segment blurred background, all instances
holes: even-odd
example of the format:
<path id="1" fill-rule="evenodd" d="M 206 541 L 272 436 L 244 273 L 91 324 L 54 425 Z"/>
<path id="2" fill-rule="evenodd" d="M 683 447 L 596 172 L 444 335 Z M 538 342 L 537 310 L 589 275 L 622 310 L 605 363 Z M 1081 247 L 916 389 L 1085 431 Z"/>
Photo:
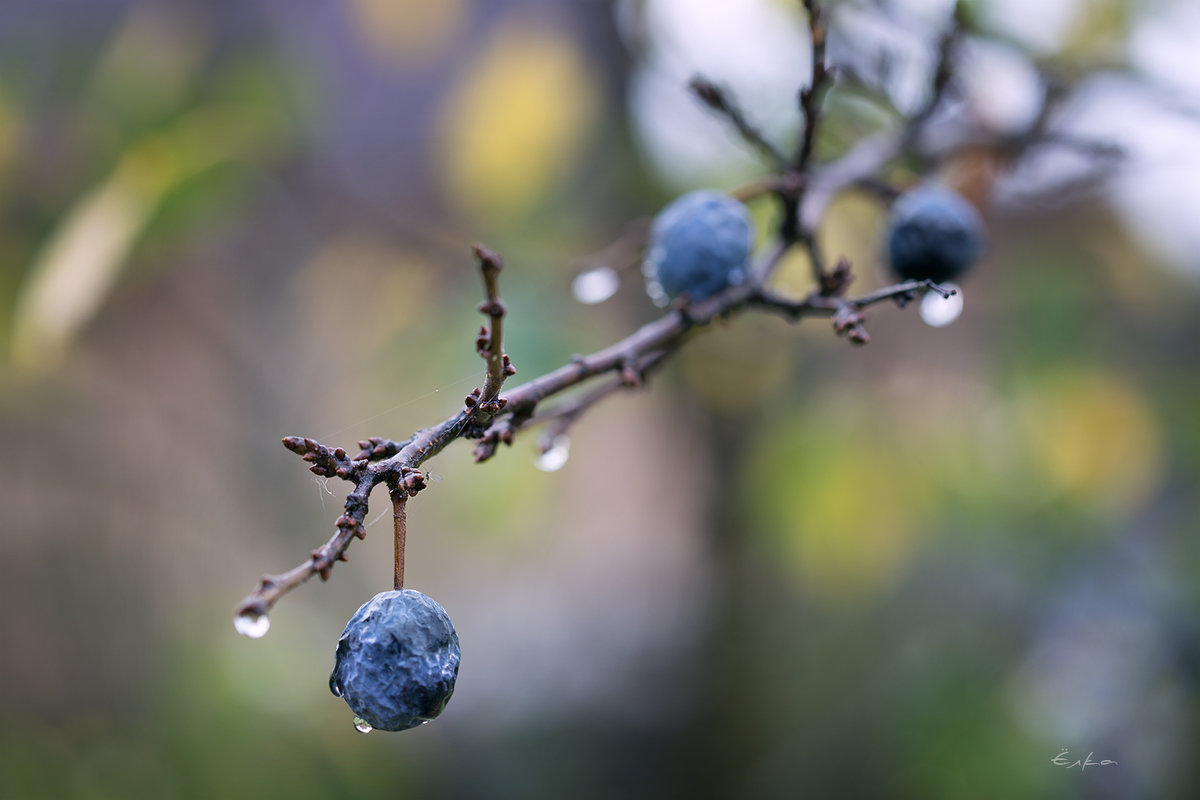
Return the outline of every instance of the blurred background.
<path id="1" fill-rule="evenodd" d="M 405 734 L 359 734 L 326 683 L 338 634 L 356 607 L 391 584 L 391 531 L 383 519 L 332 574 L 283 598 L 262 640 L 236 635 L 231 611 L 262 574 L 291 568 L 330 535 L 345 489 L 313 478 L 278 439 L 297 434 L 348 447 L 368 435 L 401 438 L 452 413 L 483 373 L 473 347 L 481 291 L 468 246 L 479 239 L 506 255 L 507 347 L 523 381 L 654 319 L 630 246 L 608 247 L 684 189 L 735 188 L 765 170 L 683 87 L 697 70 L 733 89 L 753 119 L 785 143 L 799 128 L 793 98 L 809 76 L 805 17 L 792 0 L 206 2 L 131 0 L 0 0 L 0 438 L 9 463 L 0 489 L 0 795 L 5 798 L 504 797 L 1185 798 L 1200 793 L 1200 538 L 1200 363 L 1200 62 L 1200 7 L 1190 0 L 978 0 L 950 110 L 1004 132 L 1028 125 L 1051 72 L 1069 88 L 1051 129 L 1122 146 L 1123 159 L 1043 147 L 1010 164 L 967 154 L 939 172 L 979 204 L 989 223 L 990 254 L 965 283 L 963 316 L 937 329 L 912 309 L 874 309 L 869 348 L 852 349 L 822 322 L 745 315 L 694 341 L 640 392 L 612 398 L 575 426 L 566 463 L 539 463 L 532 434 L 480 468 L 460 442 L 427 465 L 437 481 L 410 506 L 408 584 L 442 602 L 460 631 L 464 660 L 454 699 L 437 723 Z M 855 0 L 833 6 L 830 56 L 842 70 L 816 152 L 825 160 L 922 103 L 947 3 Z M 886 209 L 852 193 L 835 203 L 823 227 L 826 251 L 853 259 L 860 293 L 881 284 L 879 234 Z M 605 286 L 571 290 L 576 275 L 600 266 L 618 270 L 615 296 Z M 807 266 L 792 262 L 778 276 L 781 291 L 807 292 Z M 1050 762 L 1062 752 L 1118 764 L 1071 770 Z M 766 231 L 775 209 L 761 200 L 751 210 Z M 920 165 L 902 163 L 892 177 L 910 184 Z"/>

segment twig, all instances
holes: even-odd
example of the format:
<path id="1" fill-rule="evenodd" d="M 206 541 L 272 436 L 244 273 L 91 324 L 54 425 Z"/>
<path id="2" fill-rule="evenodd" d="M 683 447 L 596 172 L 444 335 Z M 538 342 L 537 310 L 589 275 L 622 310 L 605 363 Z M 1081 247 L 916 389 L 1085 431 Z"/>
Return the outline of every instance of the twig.
<path id="1" fill-rule="evenodd" d="M 955 73 L 954 67 L 963 33 L 963 20 L 957 9 L 948 26 L 938 40 L 937 53 L 929 93 L 921 107 L 908 119 L 905 127 L 906 147 L 910 147 L 927 121 L 931 118 L 941 104 L 950 86 Z"/>
<path id="2" fill-rule="evenodd" d="M 831 298 L 815 291 L 798 300 L 789 299 L 768 290 L 757 292 L 748 299 L 749 304 L 778 313 L 793 322 L 807 315 L 817 316 L 830 315 L 842 308 L 860 310 L 888 300 L 904 305 L 922 291 L 934 291 L 946 299 L 958 293 L 953 289 L 948 289 L 927 279 L 891 285 L 857 298 L 849 299 Z"/>
<path id="3" fill-rule="evenodd" d="M 706 106 L 723 116 L 733 125 L 744 140 L 753 148 L 761 152 L 774 167 L 781 172 L 785 171 L 788 165 L 786 157 L 754 126 L 749 122 L 742 110 L 727 91 L 705 77 L 697 75 L 690 80 L 689 88 Z"/>
<path id="4" fill-rule="evenodd" d="M 913 300 L 920 291 L 933 291 L 946 298 L 956 294 L 956 290 L 945 288 L 928 280 L 892 285 L 855 299 L 841 299 L 833 297 L 819 289 L 798 300 L 791 300 L 765 290 L 757 293 L 748 300 L 752 304 L 778 313 L 792 322 L 806 315 L 831 317 L 835 332 L 856 345 L 866 345 L 870 338 L 865 327 L 866 318 L 861 314 L 861 310 L 887 300 L 892 300 L 902 307 Z M 849 265 L 843 258 L 835 269 L 834 274 L 841 274 L 850 280 Z"/>
<path id="5" fill-rule="evenodd" d="M 393 456 L 411 441 L 399 442 L 381 437 L 371 437 L 359 441 L 360 453 L 356 456 L 356 460 L 378 461 Z"/>
<path id="6" fill-rule="evenodd" d="M 308 437 L 283 437 L 282 442 L 285 447 L 300 456 L 305 461 L 314 464 L 308 469 L 315 474 L 325 477 L 337 477 L 345 479 L 356 479 L 361 470 L 361 465 L 349 459 L 345 450 L 339 447 L 331 449 Z"/>
<path id="7" fill-rule="evenodd" d="M 820 111 L 821 101 L 828 82 L 832 77 L 832 71 L 828 68 L 825 57 L 826 49 L 827 29 L 824 17 L 824 11 L 816 0 L 803 0 L 808 17 L 811 45 L 811 79 L 809 85 L 800 91 L 799 102 L 804 121 L 800 144 L 794 162 L 795 169 L 802 172 L 808 164 L 813 154 L 816 135 L 821 116 Z"/>
<path id="8" fill-rule="evenodd" d="M 308 561 L 284 573 L 263 576 L 255 590 L 242 601 L 236 612 L 239 617 L 261 617 L 266 615 L 281 596 L 304 583 L 315 574 L 319 574 L 323 580 L 327 580 L 334 563 L 347 560 L 346 551 L 354 537 L 365 538 L 363 519 L 368 507 L 367 498 L 375 483 L 372 475 L 364 475 L 346 499 L 344 512 L 335 523 L 335 533 L 329 541 L 313 551 Z"/>
<path id="9" fill-rule="evenodd" d="M 485 300 L 478 309 L 489 318 L 489 328 L 481 327 L 476 344 L 477 351 L 487 364 L 485 382 L 478 402 L 477 413 L 488 414 L 498 413 L 505 404 L 498 398 L 501 388 L 506 378 L 516 372 L 503 350 L 503 319 L 507 310 L 499 295 L 498 276 L 503 266 L 503 259 L 497 254 L 478 243 L 474 248 L 474 253 L 479 263 L 485 290 Z"/>
<path id="10" fill-rule="evenodd" d="M 643 388 L 648 373 L 665 359 L 669 351 L 664 349 L 650 354 L 627 366 L 621 374 L 608 379 L 588 391 L 545 412 L 532 417 L 524 424 L 526 428 L 545 424 L 545 429 L 540 439 L 539 450 L 544 453 L 552 446 L 554 440 L 563 434 L 587 411 L 610 395 L 623 390 Z"/>

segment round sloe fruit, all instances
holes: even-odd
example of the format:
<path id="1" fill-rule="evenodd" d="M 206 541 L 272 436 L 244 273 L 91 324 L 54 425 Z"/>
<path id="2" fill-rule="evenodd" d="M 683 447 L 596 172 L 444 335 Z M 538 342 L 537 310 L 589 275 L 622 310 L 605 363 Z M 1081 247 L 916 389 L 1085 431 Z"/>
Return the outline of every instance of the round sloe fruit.
<path id="1" fill-rule="evenodd" d="M 892 270 L 902 280 L 930 280 L 939 283 L 953 280 L 963 273 L 981 255 L 984 244 L 983 223 L 975 209 L 957 193 L 937 186 L 925 186 L 913 190 L 899 198 L 892 207 L 888 243 L 888 254 Z"/>
<path id="2" fill-rule="evenodd" d="M 445 610 L 436 601 L 417 591 L 404 589 L 380 593 L 361 606 L 349 621 L 337 644 L 330 687 L 334 694 L 343 697 L 354 713 L 376 729 L 394 731 L 412 728 L 438 716 L 452 695 L 459 667 L 461 653 L 458 637 Z"/>
<path id="3" fill-rule="evenodd" d="M 702 300 L 744 280 L 746 261 L 753 245 L 752 226 L 745 206 L 733 198 L 715 191 L 702 190 L 685 194 L 663 209 L 655 219 L 650 232 L 643 268 L 651 296 L 657 300 L 686 293 L 691 301 Z"/>

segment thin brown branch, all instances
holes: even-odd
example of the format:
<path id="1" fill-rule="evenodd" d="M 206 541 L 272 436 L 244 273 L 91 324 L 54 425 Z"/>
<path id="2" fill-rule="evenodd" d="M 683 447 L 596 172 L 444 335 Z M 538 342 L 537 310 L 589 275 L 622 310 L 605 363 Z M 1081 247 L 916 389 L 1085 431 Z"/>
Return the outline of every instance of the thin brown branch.
<path id="1" fill-rule="evenodd" d="M 799 102 L 804 121 L 800 144 L 793 164 L 797 171 L 803 171 L 811 160 L 821 116 L 821 103 L 825 91 L 833 76 L 833 72 L 826 63 L 826 51 L 827 29 L 823 7 L 815 0 L 804 0 L 804 6 L 808 17 L 811 45 L 811 79 L 809 85 L 800 91 Z"/>
<path id="2" fill-rule="evenodd" d="M 301 456 L 302 460 L 312 463 L 309 471 L 324 477 L 337 477 L 349 480 L 356 480 L 361 471 L 362 464 L 349 459 L 346 451 L 340 447 L 331 449 L 308 437 L 283 437 L 282 442 L 287 449 Z"/>
<path id="3" fill-rule="evenodd" d="M 378 461 L 393 456 L 412 440 L 399 442 L 381 437 L 370 437 L 358 442 L 360 451 L 355 460 Z"/>
<path id="4" fill-rule="evenodd" d="M 785 171 L 788 165 L 786 157 L 753 125 L 749 121 L 740 107 L 726 90 L 703 76 L 696 75 L 689 83 L 689 87 L 695 96 L 709 108 L 722 116 L 732 124 L 745 142 L 764 155 L 774 168 L 781 172 Z"/>
<path id="5" fill-rule="evenodd" d="M 905 127 L 906 147 L 910 147 L 927 121 L 933 116 L 945 97 L 954 77 L 956 61 L 964 30 L 962 17 L 956 12 L 948 26 L 938 40 L 937 55 L 930 83 L 930 91 L 921 107 L 908 119 Z"/>
<path id="6" fill-rule="evenodd" d="M 368 496 L 376 484 L 393 479 L 400 490 L 411 496 L 425 487 L 425 476 L 418 471 L 398 465 L 385 466 L 379 465 L 368 466 L 364 464 L 354 490 L 347 496 L 343 513 L 335 522 L 335 533 L 327 542 L 313 551 L 307 561 L 284 573 L 263 575 L 255 589 L 236 608 L 236 616 L 255 618 L 265 616 L 282 595 L 307 582 L 313 575 L 319 575 L 322 580 L 327 580 L 335 563 L 347 560 L 346 552 L 354 538 L 365 539 L 366 532 L 363 520 L 368 509 Z"/>
<path id="7" fill-rule="evenodd" d="M 627 365 L 619 374 L 599 383 L 589 390 L 545 412 L 529 418 L 524 425 L 528 427 L 544 425 L 544 430 L 539 442 L 539 450 L 543 453 L 549 450 L 556 438 L 566 433 L 573 424 L 586 412 L 612 394 L 625 390 L 643 388 L 649 372 L 667 357 L 669 350 L 660 350 Z"/>
<path id="8" fill-rule="evenodd" d="M 792 322 L 804 316 L 831 316 L 835 332 L 857 346 L 868 344 L 870 338 L 865 326 L 866 317 L 859 312 L 868 307 L 891 299 L 902 307 L 913 300 L 921 291 L 934 291 L 947 298 L 955 294 L 956 290 L 943 288 L 930 280 L 907 282 L 886 287 L 858 298 L 846 299 L 831 296 L 819 289 L 798 300 L 791 300 L 765 290 L 756 294 L 748 300 L 751 304 L 780 314 Z M 848 262 L 842 259 L 833 273 L 844 275 L 847 282 L 851 279 Z"/>
<path id="9" fill-rule="evenodd" d="M 650 352 L 673 345 L 699 320 L 682 310 L 676 310 L 643 326 L 629 336 L 606 348 L 589 355 L 579 357 L 553 371 L 519 386 L 505 394 L 512 412 L 531 411 L 542 400 L 600 374 L 621 369 L 626 363 L 636 360 Z M 721 302 L 708 318 L 733 306 L 727 302 Z M 731 298 L 732 294 L 727 292 L 725 296 Z"/>
<path id="10" fill-rule="evenodd" d="M 579 356 L 555 370 L 519 386 L 506 394 L 507 413 L 496 420 L 484 434 L 475 451 L 475 460 L 481 462 L 493 457 L 499 444 L 511 444 L 516 431 L 528 421 L 541 401 L 603 373 L 622 370 L 629 364 L 637 362 L 652 351 L 671 349 L 698 321 L 695 308 L 688 311 L 676 310 L 657 320 L 646 324 L 629 336 L 605 349 L 586 356 Z M 706 319 L 734 308 L 734 289 L 712 299 L 719 302 L 708 312 L 701 311 L 702 318 Z"/>
<path id="11" fill-rule="evenodd" d="M 794 322 L 805 316 L 831 316 L 841 309 L 861 310 L 888 300 L 894 301 L 901 307 L 912 301 L 920 292 L 933 291 L 945 298 L 955 295 L 957 290 L 947 288 L 928 280 L 905 282 L 887 286 L 857 298 L 843 299 L 827 296 L 816 290 L 802 298 L 793 300 L 765 289 L 752 295 L 747 302 L 751 305 L 777 313 Z"/>
<path id="12" fill-rule="evenodd" d="M 335 521 L 335 533 L 328 542 L 314 550 L 307 561 L 284 573 L 264 575 L 255 590 L 242 601 L 236 611 L 238 617 L 260 618 L 266 615 L 281 596 L 306 582 L 314 575 L 318 575 L 326 581 L 335 562 L 347 560 L 346 551 L 353 538 L 365 538 L 364 516 L 368 507 L 367 498 L 375 483 L 373 475 L 364 474 L 345 501 L 345 512 Z"/>
<path id="13" fill-rule="evenodd" d="M 494 415 L 504 407 L 504 401 L 498 399 L 504 380 L 516 372 L 508 357 L 503 351 L 503 324 L 506 308 L 499 295 L 498 276 L 503 267 L 503 258 L 479 243 L 474 248 L 474 253 L 478 261 L 484 284 L 485 299 L 478 309 L 489 318 L 489 327 L 481 327 L 476 344 L 477 351 L 487 364 L 484 387 L 476 398 L 478 403 L 468 403 L 469 407 L 474 407 L 474 413 L 482 415 Z"/>
<path id="14" fill-rule="evenodd" d="M 849 304 L 858 309 L 865 308 L 889 300 L 895 301 L 902 307 L 912 300 L 920 291 L 933 291 L 945 299 L 957 294 L 957 290 L 946 288 L 930 280 L 910 281 L 899 284 L 884 287 L 874 292 L 850 301 Z"/>

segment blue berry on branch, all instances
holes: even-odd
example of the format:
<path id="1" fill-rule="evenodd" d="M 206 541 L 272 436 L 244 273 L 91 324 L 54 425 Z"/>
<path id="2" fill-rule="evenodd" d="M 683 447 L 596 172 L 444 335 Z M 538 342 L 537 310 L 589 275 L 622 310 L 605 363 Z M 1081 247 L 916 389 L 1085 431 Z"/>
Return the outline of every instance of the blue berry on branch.
<path id="1" fill-rule="evenodd" d="M 954 280 L 964 273 L 982 254 L 984 244 L 983 223 L 978 213 L 965 199 L 950 190 L 935 186 L 923 186 L 909 192 L 898 199 L 892 208 L 888 242 L 888 256 L 893 272 L 903 280 L 929 280 L 940 283 Z"/>
<path id="2" fill-rule="evenodd" d="M 415 727 L 438 716 L 446 706 L 454 690 L 461 654 L 458 637 L 445 610 L 438 603 L 422 593 L 409 589 L 381 592 L 359 608 L 348 623 L 337 645 L 334 668 L 330 678 L 330 689 L 336 696 L 343 697 L 355 715 L 372 728 L 390 731 L 399 731 Z"/>
<path id="3" fill-rule="evenodd" d="M 643 269 L 648 282 L 648 291 L 657 303 L 686 294 L 691 301 L 702 300 L 745 280 L 747 260 L 753 245 L 753 234 L 746 206 L 729 196 L 708 189 L 686 194 L 672 202 L 656 217 L 650 232 Z"/>

